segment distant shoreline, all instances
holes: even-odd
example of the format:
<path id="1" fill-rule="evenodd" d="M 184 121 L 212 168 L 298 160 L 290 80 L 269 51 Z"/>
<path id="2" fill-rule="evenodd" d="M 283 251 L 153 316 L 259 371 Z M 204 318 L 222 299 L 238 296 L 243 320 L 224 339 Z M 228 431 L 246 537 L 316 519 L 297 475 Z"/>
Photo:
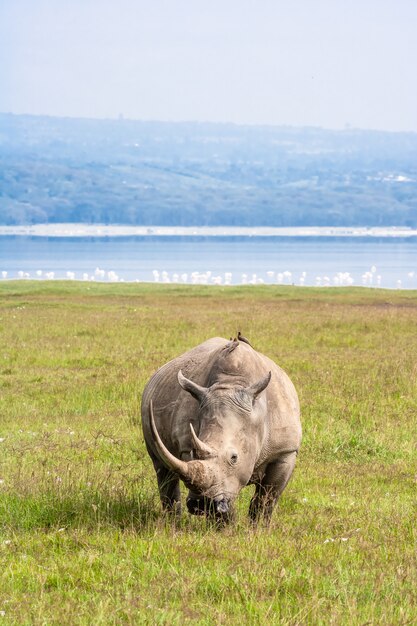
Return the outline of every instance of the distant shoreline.
<path id="1" fill-rule="evenodd" d="M 341 237 L 400 238 L 417 237 L 417 229 L 402 227 L 306 227 L 254 227 L 202 226 L 144 226 L 68 223 L 54 224 L 19 225 L 8 226 L 0 224 L 0 236 L 60 237 L 74 238 L 93 237 L 218 237 Z"/>

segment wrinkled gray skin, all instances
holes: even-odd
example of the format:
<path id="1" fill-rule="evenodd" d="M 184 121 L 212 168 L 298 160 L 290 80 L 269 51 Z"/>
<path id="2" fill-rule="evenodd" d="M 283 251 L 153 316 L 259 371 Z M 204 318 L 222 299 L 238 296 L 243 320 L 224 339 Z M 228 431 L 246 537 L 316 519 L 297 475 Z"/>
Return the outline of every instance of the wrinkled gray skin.
<path id="1" fill-rule="evenodd" d="M 187 508 L 191 514 L 208 514 L 225 521 L 229 519 L 235 498 L 243 487 L 249 484 L 256 484 L 255 492 L 250 504 L 249 515 L 255 522 L 262 513 L 269 522 L 275 503 L 287 484 L 292 474 L 301 440 L 300 410 L 295 388 L 283 370 L 267 357 L 254 350 L 247 342 L 213 338 L 162 366 L 152 377 L 144 390 L 142 402 L 142 420 L 145 442 L 156 472 L 162 505 L 165 511 L 181 512 L 179 478 L 188 486 Z"/>

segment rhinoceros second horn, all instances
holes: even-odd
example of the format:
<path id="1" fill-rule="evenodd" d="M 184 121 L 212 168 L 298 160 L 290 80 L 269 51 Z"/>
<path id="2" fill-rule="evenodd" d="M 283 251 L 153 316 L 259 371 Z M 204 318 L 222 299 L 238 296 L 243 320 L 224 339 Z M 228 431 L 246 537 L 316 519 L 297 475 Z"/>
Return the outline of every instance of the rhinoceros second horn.
<path id="1" fill-rule="evenodd" d="M 212 447 L 200 440 L 197 436 L 193 427 L 192 423 L 190 423 L 190 428 L 194 447 L 200 454 L 202 458 L 208 458 L 216 456 L 216 452 Z"/>

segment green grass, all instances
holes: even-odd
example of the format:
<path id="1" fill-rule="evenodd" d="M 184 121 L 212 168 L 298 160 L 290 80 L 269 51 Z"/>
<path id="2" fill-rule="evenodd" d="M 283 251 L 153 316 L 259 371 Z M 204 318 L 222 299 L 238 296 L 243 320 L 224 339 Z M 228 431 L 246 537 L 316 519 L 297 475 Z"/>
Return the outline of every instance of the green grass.
<path id="1" fill-rule="evenodd" d="M 0 287 L 0 603 L 0 624 L 229 624 L 394 625 L 417 624 L 417 436 L 417 293 L 378 290 L 272 287 L 210 287 L 84 284 L 64 282 L 1 282 Z M 153 470 L 145 449 L 139 420 L 142 389 L 154 370 L 169 359 L 209 337 L 234 335 L 239 329 L 289 373 L 300 395 L 304 437 L 295 474 L 275 511 L 270 528 L 251 529 L 246 517 L 251 488 L 241 491 L 235 524 L 219 532 L 204 520 L 185 515 L 176 525 L 161 516 Z"/>

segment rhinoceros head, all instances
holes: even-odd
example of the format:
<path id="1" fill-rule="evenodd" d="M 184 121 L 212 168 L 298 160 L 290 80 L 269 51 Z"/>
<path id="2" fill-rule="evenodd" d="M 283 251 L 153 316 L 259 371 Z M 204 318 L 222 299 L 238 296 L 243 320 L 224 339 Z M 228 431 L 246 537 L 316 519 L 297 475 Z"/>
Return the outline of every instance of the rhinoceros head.
<path id="1" fill-rule="evenodd" d="M 270 382 L 271 372 L 248 387 L 227 385 L 216 383 L 209 387 L 202 387 L 185 377 L 180 370 L 178 374 L 178 381 L 182 388 L 191 394 L 199 403 L 197 419 L 194 419 L 198 434 L 190 421 L 190 435 L 193 452 L 193 460 L 185 462 L 178 459 L 169 452 L 159 437 L 151 411 L 151 423 L 155 442 L 161 456 L 169 468 L 178 473 L 188 487 L 187 508 L 191 514 L 213 513 L 218 517 L 227 519 L 234 499 L 251 478 L 255 462 L 258 457 L 264 434 L 266 408 L 264 398 L 257 399 Z"/>

